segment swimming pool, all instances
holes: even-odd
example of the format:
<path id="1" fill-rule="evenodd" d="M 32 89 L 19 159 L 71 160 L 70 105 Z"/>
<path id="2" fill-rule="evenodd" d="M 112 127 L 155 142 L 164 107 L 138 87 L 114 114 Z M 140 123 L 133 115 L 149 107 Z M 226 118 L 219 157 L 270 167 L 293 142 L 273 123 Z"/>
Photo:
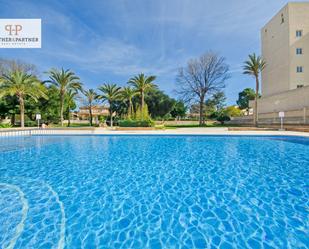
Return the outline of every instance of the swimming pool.
<path id="1" fill-rule="evenodd" d="M 307 248 L 309 244 L 308 236 L 309 154 L 309 139 L 292 137 L 193 136 L 135 136 L 37 136 L 0 139 L 0 245 L 5 248 L 167 248 Z"/>

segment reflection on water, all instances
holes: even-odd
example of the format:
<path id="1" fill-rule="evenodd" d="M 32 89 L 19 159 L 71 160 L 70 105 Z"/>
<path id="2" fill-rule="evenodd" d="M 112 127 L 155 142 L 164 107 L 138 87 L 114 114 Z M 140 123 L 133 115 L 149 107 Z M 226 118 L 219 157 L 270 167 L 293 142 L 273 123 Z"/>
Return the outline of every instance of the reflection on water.
<path id="1" fill-rule="evenodd" d="M 308 140 L 301 138 L 267 137 L 166 136 L 34 136 L 19 138 L 7 138 L 5 142 L 1 141 L 0 170 L 0 243 L 6 247 L 14 242 L 14 248 L 206 248 L 305 248 L 308 244 L 308 207 L 309 151 Z"/>

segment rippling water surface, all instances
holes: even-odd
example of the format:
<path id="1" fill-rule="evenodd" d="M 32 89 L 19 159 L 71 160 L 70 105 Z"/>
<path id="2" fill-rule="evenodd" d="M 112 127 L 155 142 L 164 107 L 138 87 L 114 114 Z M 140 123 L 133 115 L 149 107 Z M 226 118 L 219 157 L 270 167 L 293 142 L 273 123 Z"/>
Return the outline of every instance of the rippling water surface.
<path id="1" fill-rule="evenodd" d="M 33 136 L 21 138 L 0 139 L 0 248 L 126 248 L 286 248 L 309 248 L 309 215 L 309 138 L 265 137 L 189 136 L 46 136 Z"/>

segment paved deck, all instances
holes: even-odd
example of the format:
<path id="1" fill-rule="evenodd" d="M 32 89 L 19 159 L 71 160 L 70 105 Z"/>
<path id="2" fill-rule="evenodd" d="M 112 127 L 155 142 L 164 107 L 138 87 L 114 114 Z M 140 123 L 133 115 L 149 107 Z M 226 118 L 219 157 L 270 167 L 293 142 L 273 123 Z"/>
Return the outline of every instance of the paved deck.
<path id="1" fill-rule="evenodd" d="M 147 131 L 143 130 L 139 131 L 116 131 L 106 130 L 102 133 L 107 134 L 160 134 L 160 135 L 164 134 L 169 135 L 169 134 L 176 135 L 180 135 L 184 134 L 188 135 L 192 134 L 199 135 L 267 135 L 290 136 L 304 136 L 309 137 L 309 133 L 304 132 L 284 131 L 230 131 L 226 128 L 177 128 L 177 129 L 155 130 Z M 96 129 L 94 133 L 101 133 L 101 131 L 96 131 Z"/>

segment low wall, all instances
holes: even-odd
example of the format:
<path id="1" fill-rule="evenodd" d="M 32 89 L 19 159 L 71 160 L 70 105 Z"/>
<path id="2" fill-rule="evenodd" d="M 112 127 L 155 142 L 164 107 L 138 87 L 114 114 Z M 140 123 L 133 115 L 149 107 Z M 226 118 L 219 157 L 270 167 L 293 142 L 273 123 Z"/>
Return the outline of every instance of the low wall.
<path id="1" fill-rule="evenodd" d="M 299 125 L 309 125 L 309 107 L 305 108 L 294 110 L 285 111 L 284 124 Z M 267 125 L 280 124 L 281 121 L 279 117 L 279 112 L 270 112 L 266 113 L 259 113 L 258 118 L 258 124 L 261 125 Z M 250 116 L 245 116 L 232 118 L 232 120 L 228 123 L 232 124 L 243 125 L 252 125 L 253 123 L 253 115 L 248 115 Z"/>
<path id="2" fill-rule="evenodd" d="M 199 123 L 199 121 L 193 120 L 169 120 L 167 121 L 158 121 L 154 122 L 157 124 L 161 124 L 164 123 L 166 125 L 198 125 Z"/>
<path id="3" fill-rule="evenodd" d="M 277 94 L 267 96 L 263 97 L 258 100 L 258 113 L 260 114 L 277 112 L 282 111 L 291 111 L 298 110 L 302 111 L 304 107 L 305 108 L 309 108 L 309 86 L 307 86 L 300 88 L 291 90 Z M 254 107 L 254 101 L 250 101 L 250 106 Z"/>
<path id="4" fill-rule="evenodd" d="M 280 124 L 280 119 L 278 113 L 283 110 L 285 113 L 284 123 L 294 125 L 309 125 L 309 85 L 301 88 L 295 89 L 280 93 L 263 97 L 258 100 L 258 123 L 268 125 L 276 124 Z M 234 118 L 230 123 L 235 124 L 244 125 L 253 124 L 253 116 L 251 115 L 246 117 Z M 250 101 L 250 107 L 254 107 L 254 101 Z"/>
<path id="5" fill-rule="evenodd" d="M 70 123 L 73 124 L 89 124 L 89 120 L 70 120 Z M 68 120 L 64 120 L 63 123 L 66 124 L 68 123 Z M 93 118 L 93 123 L 95 123 L 95 121 Z"/>
<path id="6" fill-rule="evenodd" d="M 248 115 L 248 116 L 235 117 L 231 117 L 231 120 L 229 121 L 224 122 L 227 124 L 237 125 L 246 126 L 252 126 L 253 124 L 253 117 L 252 115 Z"/>

